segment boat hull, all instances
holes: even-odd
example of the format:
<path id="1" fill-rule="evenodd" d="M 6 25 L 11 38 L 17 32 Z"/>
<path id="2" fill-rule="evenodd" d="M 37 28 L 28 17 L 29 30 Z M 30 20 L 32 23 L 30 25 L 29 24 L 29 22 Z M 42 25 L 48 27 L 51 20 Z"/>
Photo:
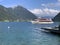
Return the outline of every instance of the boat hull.
<path id="1" fill-rule="evenodd" d="M 57 28 L 40 28 L 46 30 L 52 33 L 59 34 L 60 34 L 60 30 Z"/>

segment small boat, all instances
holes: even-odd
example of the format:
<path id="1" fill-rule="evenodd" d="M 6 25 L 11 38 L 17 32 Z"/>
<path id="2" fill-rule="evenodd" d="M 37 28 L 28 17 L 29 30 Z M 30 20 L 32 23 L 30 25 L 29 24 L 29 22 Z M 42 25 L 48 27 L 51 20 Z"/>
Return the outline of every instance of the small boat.
<path id="1" fill-rule="evenodd" d="M 59 27 L 47 27 L 43 28 L 40 28 L 46 30 L 53 33 L 60 34 L 60 30 Z"/>
<path id="2" fill-rule="evenodd" d="M 44 18 L 40 18 L 36 19 L 30 22 L 32 22 L 32 24 L 52 24 L 54 22 L 50 19 Z"/>

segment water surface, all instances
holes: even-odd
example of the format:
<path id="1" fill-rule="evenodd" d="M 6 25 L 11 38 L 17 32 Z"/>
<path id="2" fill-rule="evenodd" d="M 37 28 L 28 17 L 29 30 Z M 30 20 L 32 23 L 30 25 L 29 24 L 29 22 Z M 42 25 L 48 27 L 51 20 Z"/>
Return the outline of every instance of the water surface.
<path id="1" fill-rule="evenodd" d="M 56 23 L 54 24 L 46 24 L 48 25 L 44 24 L 45 25 L 41 24 L 33 24 L 29 22 L 10 22 L 8 23 L 4 22 L 0 22 L 0 45 L 60 45 L 60 36 L 52 34 L 48 32 L 45 32 L 41 29 L 39 28 L 49 26 L 53 27 L 59 24 Z M 9 28 L 8 29 L 8 27 L 9 27 Z"/>

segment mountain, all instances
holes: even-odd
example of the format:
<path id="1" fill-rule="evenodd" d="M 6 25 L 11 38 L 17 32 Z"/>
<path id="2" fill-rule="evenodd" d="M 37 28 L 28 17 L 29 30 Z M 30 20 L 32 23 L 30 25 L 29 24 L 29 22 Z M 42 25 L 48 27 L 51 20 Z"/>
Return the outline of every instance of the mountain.
<path id="1" fill-rule="evenodd" d="M 1 5 L 0 6 L 0 21 L 2 21 L 8 17 L 7 11 L 5 7 Z"/>
<path id="2" fill-rule="evenodd" d="M 13 21 L 20 20 L 18 21 L 26 20 L 24 21 L 29 20 L 33 20 L 37 18 L 37 16 L 36 16 L 32 13 L 30 12 L 25 8 L 21 6 L 17 6 L 13 8 L 11 7 L 7 8 L 1 5 L 0 6 L 0 21 L 5 21 L 6 20 Z"/>
<path id="3" fill-rule="evenodd" d="M 56 22 L 60 22 L 60 11 L 52 20 Z"/>

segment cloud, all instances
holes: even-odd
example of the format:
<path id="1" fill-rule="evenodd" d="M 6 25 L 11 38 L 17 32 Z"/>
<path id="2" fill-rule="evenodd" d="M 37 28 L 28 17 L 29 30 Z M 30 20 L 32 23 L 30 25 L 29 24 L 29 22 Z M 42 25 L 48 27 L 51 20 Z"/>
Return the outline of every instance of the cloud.
<path id="1" fill-rule="evenodd" d="M 45 6 L 45 4 L 40 4 L 43 6 Z"/>
<path id="2" fill-rule="evenodd" d="M 30 10 L 31 12 L 37 15 L 43 15 L 44 16 L 45 15 L 54 16 L 58 13 L 60 12 L 60 0 L 57 0 L 57 2 L 51 3 L 42 3 L 41 5 L 43 9 L 38 9 L 36 8 L 32 10 Z"/>
<path id="3" fill-rule="evenodd" d="M 42 10 L 47 14 L 54 14 L 60 12 L 59 10 L 51 9 L 46 8 Z"/>
<path id="4" fill-rule="evenodd" d="M 44 7 L 51 8 L 56 8 L 60 7 L 60 3 L 50 3 L 48 4 L 40 4 Z"/>
<path id="5" fill-rule="evenodd" d="M 56 0 L 58 1 L 55 3 L 53 3 L 41 4 L 41 6 L 46 7 L 53 8 L 60 7 L 60 0 Z"/>
<path id="6" fill-rule="evenodd" d="M 60 2 L 60 0 L 57 1 Z"/>
<path id="7" fill-rule="evenodd" d="M 57 6 L 53 3 L 50 3 L 48 4 L 41 4 L 42 6 L 46 7 L 50 7 Z"/>
<path id="8" fill-rule="evenodd" d="M 29 11 L 33 12 L 31 13 L 38 14 L 42 14 L 44 12 L 40 9 L 34 9 Z"/>
<path id="9" fill-rule="evenodd" d="M 46 8 L 42 9 L 34 9 L 29 11 L 37 15 L 51 15 L 49 16 L 55 15 L 60 12 L 60 10 L 51 9 Z"/>

